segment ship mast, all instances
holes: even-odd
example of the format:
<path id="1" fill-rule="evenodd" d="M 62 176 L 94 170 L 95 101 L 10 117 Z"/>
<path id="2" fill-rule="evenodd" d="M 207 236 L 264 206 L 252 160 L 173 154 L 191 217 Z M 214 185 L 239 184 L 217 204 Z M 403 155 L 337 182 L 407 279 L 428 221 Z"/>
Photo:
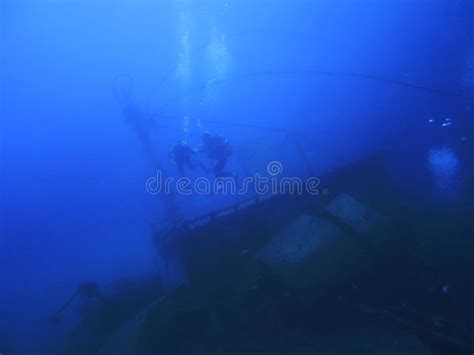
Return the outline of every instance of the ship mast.
<path id="1" fill-rule="evenodd" d="M 119 91 L 116 84 L 114 89 L 115 96 L 121 107 L 122 113 L 125 123 L 129 126 L 136 136 L 147 158 L 152 164 L 155 170 L 161 172 L 161 178 L 165 181 L 170 177 L 169 173 L 163 167 L 162 162 L 157 153 L 153 150 L 152 137 L 153 128 L 156 128 L 156 121 L 149 115 L 138 107 L 132 98 L 130 93 L 131 89 L 131 78 L 130 83 L 125 91 Z M 171 190 L 161 192 L 165 207 L 165 218 L 171 226 L 180 222 L 182 218 L 180 211 L 179 204 L 175 193 Z"/>

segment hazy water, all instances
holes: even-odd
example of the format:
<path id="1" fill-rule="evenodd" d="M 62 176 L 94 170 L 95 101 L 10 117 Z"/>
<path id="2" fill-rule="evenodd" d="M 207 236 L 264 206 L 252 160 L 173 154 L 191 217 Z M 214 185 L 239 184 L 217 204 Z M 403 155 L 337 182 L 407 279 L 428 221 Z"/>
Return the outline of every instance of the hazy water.
<path id="1" fill-rule="evenodd" d="M 85 278 L 106 285 L 115 279 L 142 273 L 160 273 L 150 233 L 150 224 L 165 215 L 162 200 L 145 192 L 145 182 L 157 169 L 149 159 L 131 125 L 125 122 L 113 88 L 130 95 L 143 112 L 160 115 L 149 129 L 151 149 L 171 176 L 178 173 L 168 160 L 168 149 L 181 138 L 197 146 L 202 130 L 224 134 L 235 147 L 257 137 L 269 142 L 278 135 L 269 129 L 241 127 L 234 123 L 295 130 L 307 137 L 303 144 L 320 174 L 388 147 L 392 148 L 386 171 L 409 192 L 416 191 L 412 206 L 457 206 L 464 201 L 472 162 L 472 124 L 474 87 L 473 2 L 468 0 L 424 1 L 232 1 L 47 1 L 3 0 L 0 5 L 1 43 L 1 194 L 2 223 L 0 231 L 0 346 L 4 339 L 19 349 L 18 354 L 40 354 L 40 346 L 59 334 L 50 329 L 45 319 Z M 226 202 L 213 198 L 193 200 L 182 207 L 191 216 Z M 441 94 L 378 79 L 382 78 L 447 91 Z M 239 161 L 230 162 L 231 169 L 240 170 Z"/>

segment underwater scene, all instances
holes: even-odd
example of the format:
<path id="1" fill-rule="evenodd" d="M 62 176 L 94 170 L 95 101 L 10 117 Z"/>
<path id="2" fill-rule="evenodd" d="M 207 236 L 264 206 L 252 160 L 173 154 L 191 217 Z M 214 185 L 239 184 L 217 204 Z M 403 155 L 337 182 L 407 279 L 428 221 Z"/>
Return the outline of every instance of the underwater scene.
<path id="1" fill-rule="evenodd" d="M 0 0 L 0 355 L 469 355 L 474 354 L 474 0 Z"/>

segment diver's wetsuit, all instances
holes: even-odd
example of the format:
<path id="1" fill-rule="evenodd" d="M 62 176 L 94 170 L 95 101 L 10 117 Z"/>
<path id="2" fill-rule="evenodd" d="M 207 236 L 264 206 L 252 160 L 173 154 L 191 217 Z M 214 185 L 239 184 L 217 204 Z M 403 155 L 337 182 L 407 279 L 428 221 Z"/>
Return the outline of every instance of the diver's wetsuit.
<path id="1" fill-rule="evenodd" d="M 229 143 L 223 136 L 219 135 L 217 136 L 207 136 L 203 141 L 199 151 L 207 154 L 207 155 L 214 163 L 214 173 L 216 178 L 234 177 L 234 174 L 224 171 L 226 165 L 229 157 L 233 154 Z"/>
<path id="2" fill-rule="evenodd" d="M 170 151 L 170 157 L 178 169 L 180 174 L 184 176 L 184 171 L 186 167 L 191 169 L 195 169 L 195 165 L 193 161 L 193 156 L 195 152 L 188 144 L 188 143 L 184 141 L 179 141 Z"/>

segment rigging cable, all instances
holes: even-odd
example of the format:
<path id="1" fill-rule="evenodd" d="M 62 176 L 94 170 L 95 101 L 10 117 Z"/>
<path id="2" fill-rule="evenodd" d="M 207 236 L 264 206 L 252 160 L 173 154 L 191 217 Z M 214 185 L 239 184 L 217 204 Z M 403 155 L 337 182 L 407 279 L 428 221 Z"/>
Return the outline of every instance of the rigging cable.
<path id="1" fill-rule="evenodd" d="M 282 76 L 309 75 L 314 76 L 339 77 L 345 77 L 361 79 L 384 83 L 439 95 L 466 100 L 474 101 L 474 95 L 466 94 L 445 89 L 435 88 L 418 84 L 371 74 L 343 71 L 331 71 L 311 69 L 292 70 L 290 69 L 283 69 L 281 70 L 273 70 L 250 72 L 223 79 L 213 81 L 213 84 L 222 85 L 230 82 L 260 78 Z M 201 84 L 184 93 L 184 95 L 192 95 L 200 92 L 206 88 L 207 84 Z M 161 106 L 159 109 L 163 109 L 176 100 L 183 97 L 183 94 L 180 95 L 168 100 L 166 104 Z"/>
<path id="2" fill-rule="evenodd" d="M 251 72 L 238 75 L 224 79 L 214 81 L 214 84 L 218 84 L 222 85 L 228 82 L 273 76 L 300 75 L 313 75 L 335 77 L 339 76 L 346 77 L 350 77 L 380 82 L 392 85 L 399 86 L 430 93 L 465 100 L 474 101 L 474 96 L 449 90 L 430 87 L 375 75 L 355 72 L 335 71 L 328 71 L 309 69 L 304 70 L 285 70 L 265 71 Z M 270 131 L 287 133 L 292 131 L 291 129 L 279 127 L 266 126 L 247 123 L 233 122 L 227 122 L 220 120 L 200 118 L 201 122 L 245 128 L 265 130 Z M 182 117 L 176 115 L 162 114 L 151 114 L 150 117 L 155 119 L 177 121 L 182 121 Z M 185 95 L 191 95 L 201 91 L 206 88 L 206 84 L 201 84 L 189 90 Z M 165 108 L 177 99 L 183 97 L 181 96 L 168 100 L 166 104 L 162 105 L 160 109 Z M 191 121 L 196 119 L 189 118 Z"/>

